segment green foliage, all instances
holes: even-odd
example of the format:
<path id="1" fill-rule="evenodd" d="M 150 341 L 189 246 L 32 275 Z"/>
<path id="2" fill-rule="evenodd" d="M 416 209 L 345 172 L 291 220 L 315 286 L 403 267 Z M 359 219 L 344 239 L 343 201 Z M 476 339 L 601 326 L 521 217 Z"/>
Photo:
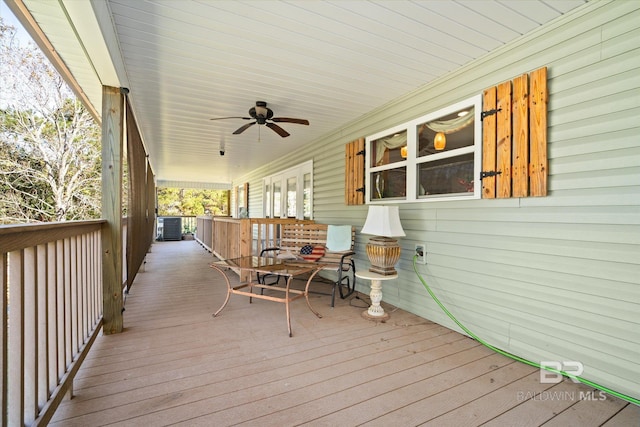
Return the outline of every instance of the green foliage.
<path id="1" fill-rule="evenodd" d="M 157 188 L 158 212 L 158 216 L 173 216 L 228 215 L 228 202 L 229 192 L 224 190 L 188 189 L 165 188 Z"/>

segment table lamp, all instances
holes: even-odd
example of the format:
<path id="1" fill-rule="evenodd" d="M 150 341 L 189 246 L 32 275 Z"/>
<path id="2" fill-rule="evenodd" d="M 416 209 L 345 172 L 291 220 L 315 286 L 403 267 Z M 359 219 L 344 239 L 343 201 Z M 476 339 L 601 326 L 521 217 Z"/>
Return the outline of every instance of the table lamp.
<path id="1" fill-rule="evenodd" d="M 395 237 L 405 236 L 399 217 L 399 208 L 395 206 L 371 205 L 369 208 L 367 217 L 361 233 L 373 235 L 370 239 L 366 246 L 366 252 L 371 264 L 369 271 L 383 275 L 395 275 L 397 273 L 394 267 L 398 260 L 400 255 L 401 249 Z"/>

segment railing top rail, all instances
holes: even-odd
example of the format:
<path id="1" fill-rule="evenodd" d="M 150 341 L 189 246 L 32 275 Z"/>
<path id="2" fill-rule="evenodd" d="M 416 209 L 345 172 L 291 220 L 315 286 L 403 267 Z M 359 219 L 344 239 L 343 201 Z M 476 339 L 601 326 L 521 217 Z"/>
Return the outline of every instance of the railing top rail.
<path id="1" fill-rule="evenodd" d="M 0 253 L 5 253 L 30 247 L 98 230 L 107 222 L 102 220 L 73 221 L 49 223 L 26 224 L 4 225 L 0 226 Z"/>
<path id="2" fill-rule="evenodd" d="M 242 223 L 242 222 L 254 224 L 275 224 L 298 223 L 315 223 L 315 220 L 301 220 L 293 218 L 243 218 L 221 217 L 213 217 L 212 219 L 217 222 L 223 222 Z"/>

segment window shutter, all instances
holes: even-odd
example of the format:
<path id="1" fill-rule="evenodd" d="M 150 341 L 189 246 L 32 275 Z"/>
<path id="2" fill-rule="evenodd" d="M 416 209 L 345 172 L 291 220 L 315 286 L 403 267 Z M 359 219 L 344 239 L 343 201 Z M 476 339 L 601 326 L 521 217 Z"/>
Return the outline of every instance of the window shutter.
<path id="1" fill-rule="evenodd" d="M 501 171 L 496 180 L 497 188 L 497 197 L 502 198 L 507 198 L 511 197 L 511 141 L 512 137 L 511 130 L 512 123 L 511 108 L 511 83 L 507 82 L 498 86 L 497 91 L 498 95 L 497 110 L 498 108 L 497 117 L 497 171 Z"/>
<path id="2" fill-rule="evenodd" d="M 544 67 L 529 74 L 525 74 L 484 91 L 483 108 L 483 167 L 482 190 L 483 198 L 505 198 L 512 197 L 545 196 L 547 192 L 547 69 Z"/>
<path id="3" fill-rule="evenodd" d="M 497 169 L 496 160 L 496 115 L 492 114 L 485 117 L 482 124 L 483 129 L 482 171 L 494 171 Z M 482 178 L 482 198 L 496 198 L 496 175 L 490 175 Z M 483 111 L 491 111 L 496 109 L 496 87 L 492 87 L 484 91 L 483 96 Z"/>
<path id="4" fill-rule="evenodd" d="M 530 169 L 529 173 L 530 179 L 530 196 L 547 196 L 547 190 L 548 161 L 547 152 L 547 106 L 548 102 L 547 79 L 547 68 L 545 67 L 531 73 L 530 80 L 530 96 L 529 103 L 530 125 Z"/>
<path id="5" fill-rule="evenodd" d="M 365 166 L 365 137 L 346 143 L 345 162 L 345 205 L 360 205 L 364 204 Z"/>

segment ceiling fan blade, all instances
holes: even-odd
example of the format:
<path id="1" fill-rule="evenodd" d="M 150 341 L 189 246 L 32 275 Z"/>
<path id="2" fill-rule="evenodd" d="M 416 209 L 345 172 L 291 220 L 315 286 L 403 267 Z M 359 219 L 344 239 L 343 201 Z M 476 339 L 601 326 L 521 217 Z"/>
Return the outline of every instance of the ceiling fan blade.
<path id="1" fill-rule="evenodd" d="M 268 122 L 267 124 L 266 122 L 266 126 L 270 128 L 280 135 L 282 137 L 288 137 L 290 134 L 282 128 L 279 126 L 273 123 Z"/>
<path id="2" fill-rule="evenodd" d="M 251 120 L 251 118 L 249 117 L 221 117 L 219 118 L 212 118 L 209 120 L 214 120 L 231 119 L 236 119 Z"/>
<path id="3" fill-rule="evenodd" d="M 232 133 L 234 134 L 240 134 L 250 127 L 256 124 L 255 120 L 254 122 L 249 123 L 244 125 Z"/>
<path id="4" fill-rule="evenodd" d="M 290 118 L 282 117 L 279 117 L 270 119 L 274 122 L 283 122 L 299 124 L 305 125 L 309 125 L 309 121 L 305 119 Z"/>

